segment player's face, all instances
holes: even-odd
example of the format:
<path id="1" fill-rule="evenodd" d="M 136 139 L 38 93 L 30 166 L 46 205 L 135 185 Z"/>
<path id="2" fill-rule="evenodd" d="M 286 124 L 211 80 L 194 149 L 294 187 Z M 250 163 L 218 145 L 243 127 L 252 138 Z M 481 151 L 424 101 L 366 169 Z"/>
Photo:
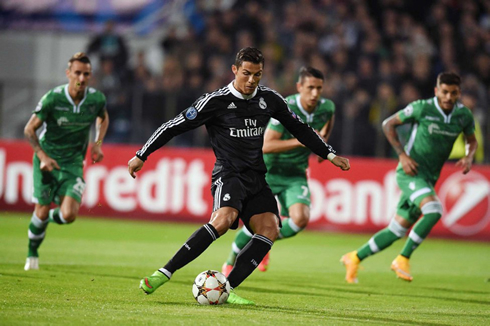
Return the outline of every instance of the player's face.
<path id="1" fill-rule="evenodd" d="M 438 100 L 440 107 L 444 110 L 451 110 L 460 96 L 460 87 L 457 85 L 453 85 L 441 84 L 435 88 L 435 94 Z"/>
<path id="2" fill-rule="evenodd" d="M 232 66 L 232 70 L 235 76 L 234 86 L 236 90 L 245 95 L 249 95 L 253 93 L 257 87 L 262 76 L 263 70 L 263 65 L 244 61 L 240 67 Z"/>
<path id="3" fill-rule="evenodd" d="M 66 71 L 66 75 L 69 81 L 69 88 L 78 91 L 83 91 L 87 87 L 92 75 L 91 70 L 91 64 L 85 63 L 78 61 L 74 61 L 71 65 Z"/>
<path id="4" fill-rule="evenodd" d="M 319 99 L 323 88 L 323 80 L 311 76 L 307 76 L 303 78 L 302 83 L 298 82 L 296 85 L 298 91 L 300 95 L 301 103 L 305 109 L 309 110 L 313 110 L 317 105 Z"/>

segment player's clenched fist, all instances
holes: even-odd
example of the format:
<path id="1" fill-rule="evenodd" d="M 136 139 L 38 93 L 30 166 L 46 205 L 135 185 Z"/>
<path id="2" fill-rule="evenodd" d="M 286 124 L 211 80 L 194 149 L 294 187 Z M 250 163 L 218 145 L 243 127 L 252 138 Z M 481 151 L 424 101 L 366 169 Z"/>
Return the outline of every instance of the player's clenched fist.
<path id="1" fill-rule="evenodd" d="M 144 164 L 144 161 L 143 161 L 139 158 L 136 156 L 129 161 L 128 162 L 128 170 L 130 175 L 134 178 L 136 177 L 136 172 L 140 171 L 142 168 Z"/>
<path id="2" fill-rule="evenodd" d="M 332 159 L 332 163 L 336 166 L 339 167 L 344 171 L 346 171 L 350 169 L 350 164 L 348 159 L 340 156 L 336 156 Z"/>

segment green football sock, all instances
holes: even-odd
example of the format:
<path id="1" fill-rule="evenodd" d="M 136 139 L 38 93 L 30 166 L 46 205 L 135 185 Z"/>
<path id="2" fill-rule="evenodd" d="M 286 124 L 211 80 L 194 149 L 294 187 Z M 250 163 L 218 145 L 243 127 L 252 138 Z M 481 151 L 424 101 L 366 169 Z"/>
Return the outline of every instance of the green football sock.
<path id="1" fill-rule="evenodd" d="M 51 209 L 49 212 L 49 219 L 48 219 L 50 223 L 62 224 L 66 224 L 67 223 L 64 219 L 62 214 L 59 208 L 57 207 L 58 208 Z"/>
<path id="2" fill-rule="evenodd" d="M 35 214 L 33 214 L 29 225 L 28 232 L 29 243 L 28 244 L 28 252 L 27 257 L 38 257 L 38 249 L 43 241 L 45 236 L 45 232 L 49 221 L 43 221 L 38 218 Z"/>
<path id="3" fill-rule="evenodd" d="M 303 229 L 296 225 L 292 219 L 291 218 L 287 218 L 282 221 L 282 227 L 281 227 L 279 235 L 278 240 L 295 236 L 298 233 Z"/>
<path id="4" fill-rule="evenodd" d="M 389 225 L 385 228 L 375 234 L 367 243 L 357 250 L 357 255 L 360 260 L 362 260 L 373 254 L 383 250 L 388 247 L 397 240 L 401 238 L 406 233 L 407 229 L 402 226 L 394 219 L 392 219 Z"/>
<path id="5" fill-rule="evenodd" d="M 242 227 L 237 233 L 235 237 L 234 241 L 232 245 L 232 249 L 227 260 L 227 264 L 230 265 L 234 265 L 236 258 L 238 254 L 247 244 L 251 239 L 253 235 L 244 227 Z"/>
<path id="6" fill-rule="evenodd" d="M 426 214 L 416 223 L 412 229 L 406 242 L 401 252 L 402 256 L 409 258 L 413 252 L 422 242 L 427 236 L 430 232 L 434 225 L 437 223 L 441 216 L 438 212 Z"/>

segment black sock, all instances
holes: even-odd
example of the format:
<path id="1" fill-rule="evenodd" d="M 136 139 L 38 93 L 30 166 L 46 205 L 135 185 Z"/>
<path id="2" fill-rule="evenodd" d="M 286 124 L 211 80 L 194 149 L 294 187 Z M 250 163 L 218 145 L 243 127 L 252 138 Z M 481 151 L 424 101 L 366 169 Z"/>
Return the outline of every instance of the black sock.
<path id="1" fill-rule="evenodd" d="M 234 288 L 241 284 L 255 269 L 272 247 L 273 242 L 266 237 L 258 234 L 255 234 L 245 247 L 241 250 L 236 259 L 235 265 L 229 275 L 228 279 L 232 288 Z"/>
<path id="2" fill-rule="evenodd" d="M 186 265 L 190 262 L 196 258 L 208 248 L 211 243 L 219 237 L 217 230 L 209 223 L 204 225 L 200 228 L 193 234 L 189 238 L 168 263 L 163 267 L 167 270 L 172 273 Z"/>

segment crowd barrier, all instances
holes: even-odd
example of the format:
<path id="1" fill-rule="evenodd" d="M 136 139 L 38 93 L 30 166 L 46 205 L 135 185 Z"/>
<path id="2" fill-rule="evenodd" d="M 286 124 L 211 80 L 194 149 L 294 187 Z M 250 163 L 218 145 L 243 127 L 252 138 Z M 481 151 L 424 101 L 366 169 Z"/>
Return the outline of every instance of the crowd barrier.
<path id="1" fill-rule="evenodd" d="M 106 144 L 102 147 L 106 158 L 101 163 L 93 164 L 88 161 L 85 170 L 86 186 L 80 214 L 89 216 L 207 223 L 212 209 L 212 198 L 210 192 L 210 178 L 215 159 L 212 151 L 207 149 L 188 149 L 165 147 L 153 153 L 135 180 L 127 172 L 127 163 L 139 147 Z M 396 160 L 350 158 L 351 170 L 345 173 L 328 162 L 319 163 L 312 155 L 309 172 L 312 202 L 311 219 L 308 228 L 342 232 L 374 232 L 386 226 L 394 213 L 400 192 L 395 181 Z M 442 219 L 432 230 L 431 236 L 448 237 L 472 240 L 490 241 L 490 167 L 474 165 L 472 171 L 465 175 L 451 162 L 444 167 L 436 189 L 445 211 Z M 0 140 L 0 211 L 32 211 L 32 150 L 26 141 Z"/>

